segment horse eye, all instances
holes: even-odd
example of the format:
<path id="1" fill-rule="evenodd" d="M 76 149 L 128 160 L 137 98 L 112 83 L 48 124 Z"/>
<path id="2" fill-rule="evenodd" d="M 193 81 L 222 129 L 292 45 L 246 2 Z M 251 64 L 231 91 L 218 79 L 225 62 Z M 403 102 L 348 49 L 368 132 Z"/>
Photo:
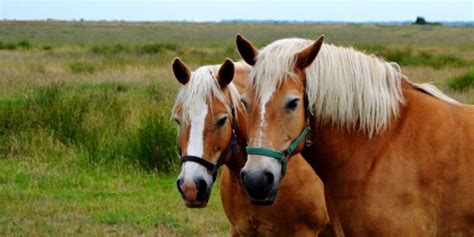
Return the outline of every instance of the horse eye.
<path id="1" fill-rule="evenodd" d="M 241 101 L 246 109 L 249 107 L 248 104 L 247 100 L 243 97 L 241 97 Z"/>
<path id="2" fill-rule="evenodd" d="M 298 104 L 300 100 L 299 98 L 294 98 L 296 99 L 291 99 L 290 101 L 286 103 L 285 108 L 286 109 L 292 111 L 294 111 L 298 105 Z"/>
<path id="3" fill-rule="evenodd" d="M 180 120 L 176 118 L 174 118 L 174 120 L 179 126 L 181 124 Z"/>
<path id="4" fill-rule="evenodd" d="M 227 119 L 227 116 L 219 119 L 218 120 L 216 124 L 217 127 L 222 127 L 225 123 Z"/>

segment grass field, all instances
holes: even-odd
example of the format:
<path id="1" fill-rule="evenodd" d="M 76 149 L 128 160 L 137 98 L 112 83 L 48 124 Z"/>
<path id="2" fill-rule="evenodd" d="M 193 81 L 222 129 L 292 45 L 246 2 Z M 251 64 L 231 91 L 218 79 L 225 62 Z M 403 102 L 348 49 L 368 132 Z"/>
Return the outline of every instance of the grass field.
<path id="1" fill-rule="evenodd" d="M 133 235 L 182 236 L 222 236 L 227 234 L 228 224 L 221 207 L 217 186 L 206 209 L 192 210 L 184 207 L 175 186 L 178 167 L 176 149 L 176 127 L 168 118 L 178 86 L 171 74 L 170 65 L 172 59 L 178 55 L 191 66 L 221 63 L 226 56 L 238 61 L 233 38 L 240 32 L 260 46 L 282 37 L 298 37 L 315 38 L 324 32 L 328 43 L 354 47 L 399 63 L 404 74 L 414 81 L 433 83 L 451 96 L 465 103 L 474 103 L 474 27 L 353 25 L 281 25 L 98 22 L 22 22 L 0 21 L 0 235 L 26 235 L 31 236 L 54 235 Z"/>

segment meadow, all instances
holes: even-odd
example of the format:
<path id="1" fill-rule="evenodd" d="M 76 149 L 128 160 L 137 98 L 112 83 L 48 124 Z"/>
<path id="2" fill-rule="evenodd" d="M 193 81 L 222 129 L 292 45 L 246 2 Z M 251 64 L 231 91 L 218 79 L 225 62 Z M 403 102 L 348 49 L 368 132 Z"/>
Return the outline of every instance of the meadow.
<path id="1" fill-rule="evenodd" d="M 21 235 L 34 236 L 57 235 L 225 236 L 229 226 L 222 209 L 217 185 L 206 209 L 186 209 L 174 185 L 179 171 L 176 138 L 176 126 L 170 118 L 170 111 L 179 86 L 173 77 L 170 66 L 172 59 L 178 56 L 194 68 L 200 65 L 221 63 L 226 57 L 240 60 L 234 45 L 235 34 L 240 33 L 260 46 L 284 37 L 314 38 L 324 33 L 328 43 L 353 47 L 398 63 L 411 81 L 432 83 L 461 102 L 474 104 L 474 27 L 362 25 L 270 24 L 147 23 L 109 22 L 36 22 L 0 21 L 0 236 Z"/>

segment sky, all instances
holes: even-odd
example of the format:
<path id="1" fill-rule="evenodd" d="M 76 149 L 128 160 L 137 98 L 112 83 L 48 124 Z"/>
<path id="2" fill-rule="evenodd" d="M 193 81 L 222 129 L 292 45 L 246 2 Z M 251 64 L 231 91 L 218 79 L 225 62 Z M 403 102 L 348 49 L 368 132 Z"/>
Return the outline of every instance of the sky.
<path id="1" fill-rule="evenodd" d="M 311 1 L 307 0 L 210 0 L 201 1 L 191 0 L 89 0 L 82 1 L 76 0 L 0 0 L 0 19 L 33 20 L 55 19 L 62 20 L 116 20 L 139 21 L 215 21 L 239 19 L 248 20 L 284 20 L 307 21 L 336 21 L 357 22 L 380 21 L 412 21 L 418 16 L 422 16 L 429 21 L 474 21 L 474 0 L 436 0 L 432 1 L 424 0 L 360 0 L 356 1 L 344 0 L 315 0 Z"/>

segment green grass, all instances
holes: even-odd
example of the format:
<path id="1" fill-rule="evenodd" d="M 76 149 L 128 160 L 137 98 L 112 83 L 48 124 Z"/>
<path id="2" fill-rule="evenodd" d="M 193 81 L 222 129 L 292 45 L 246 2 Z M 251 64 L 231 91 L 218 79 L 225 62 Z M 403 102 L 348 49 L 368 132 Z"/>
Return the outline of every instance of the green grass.
<path id="1" fill-rule="evenodd" d="M 175 51 L 179 48 L 176 44 L 166 43 L 165 44 L 159 43 L 151 43 L 142 45 L 134 46 L 122 44 L 108 45 L 93 45 L 90 50 L 92 53 L 100 55 L 113 55 L 122 53 L 123 54 L 131 53 L 140 54 L 158 54 L 163 52 L 164 50 Z"/>
<path id="2" fill-rule="evenodd" d="M 5 41 L 7 42 L 1 41 L 0 42 L 0 50 L 4 49 L 5 50 L 14 50 L 18 48 L 25 49 L 31 49 L 32 47 L 32 43 L 28 40 L 20 40 L 16 42 Z"/>
<path id="3" fill-rule="evenodd" d="M 93 166 L 78 163 L 77 157 L 60 157 L 40 161 L 35 156 L 28 159 L 0 159 L 0 195 L 2 199 L 0 203 L 0 235 L 4 236 L 19 235 L 33 235 L 37 236 L 52 235 L 80 235 L 89 236 L 119 234 L 123 235 L 174 236 L 207 235 L 225 235 L 229 226 L 222 217 L 222 212 L 218 198 L 215 193 L 211 198 L 209 209 L 189 209 L 184 206 L 175 187 L 175 177 L 171 175 L 148 173 L 136 168 L 121 165 Z M 63 167 L 64 159 L 68 159 L 69 164 Z"/>
<path id="4" fill-rule="evenodd" d="M 474 60 L 467 60 L 453 55 L 443 54 L 438 55 L 434 55 L 426 51 L 421 51 L 417 52 L 410 46 L 402 47 L 398 47 L 394 48 L 381 45 L 359 45 L 356 47 L 363 51 L 374 54 L 383 58 L 388 61 L 397 63 L 402 66 L 410 65 L 413 66 L 428 66 L 433 68 L 438 69 L 445 67 L 462 67 L 472 65 L 474 62 Z"/>
<path id="5" fill-rule="evenodd" d="M 448 81 L 448 87 L 452 89 L 461 91 L 466 90 L 470 88 L 474 88 L 474 68 L 471 68 L 466 74 L 456 77 Z"/>
<path id="6" fill-rule="evenodd" d="M 360 25 L 286 25 L 159 23 L 97 22 L 36 22 L 0 21 L 0 147 L 0 236 L 86 235 L 155 236 L 223 236 L 228 234 L 228 225 L 219 200 L 219 186 L 215 185 L 209 206 L 205 209 L 186 209 L 174 185 L 178 170 L 176 125 L 170 120 L 170 113 L 179 85 L 173 77 L 170 64 L 173 58 L 179 56 L 194 69 L 200 65 L 221 63 L 227 57 L 239 60 L 234 41 L 236 33 L 242 33 L 259 47 L 279 38 L 288 37 L 315 38 L 324 32 L 328 43 L 355 47 L 399 63 L 403 73 L 415 82 L 431 82 L 451 89 L 446 92 L 463 102 L 474 103 L 474 91 L 472 81 L 474 53 L 474 27 Z"/>
<path id="7" fill-rule="evenodd" d="M 162 101 L 169 98 L 162 92 L 157 92 L 155 86 L 146 88 L 137 87 L 132 84 L 118 83 L 79 84 L 69 85 L 67 83 L 55 84 L 45 87 L 38 87 L 30 97 L 21 99 L 17 98 L 4 102 L 0 116 L 0 134 L 3 138 L 2 146 L 3 155 L 8 157 L 16 142 L 25 139 L 18 134 L 27 134 L 34 137 L 38 129 L 47 131 L 51 138 L 63 144 L 86 154 L 90 162 L 101 163 L 117 159 L 127 160 L 134 164 L 140 164 L 143 168 L 154 169 L 163 172 L 175 171 L 177 167 L 176 138 L 176 128 L 169 118 L 170 104 Z M 130 116 L 131 112 L 135 114 L 134 121 Z"/>
<path id="8" fill-rule="evenodd" d="M 94 64 L 83 62 L 76 61 L 69 64 L 69 69 L 70 67 L 71 72 L 76 73 L 94 73 L 96 70 L 96 68 Z"/>

